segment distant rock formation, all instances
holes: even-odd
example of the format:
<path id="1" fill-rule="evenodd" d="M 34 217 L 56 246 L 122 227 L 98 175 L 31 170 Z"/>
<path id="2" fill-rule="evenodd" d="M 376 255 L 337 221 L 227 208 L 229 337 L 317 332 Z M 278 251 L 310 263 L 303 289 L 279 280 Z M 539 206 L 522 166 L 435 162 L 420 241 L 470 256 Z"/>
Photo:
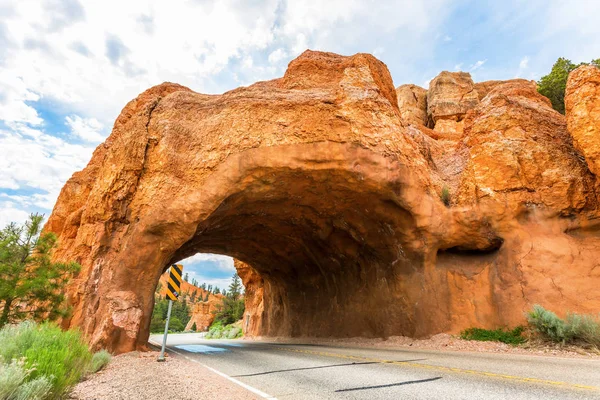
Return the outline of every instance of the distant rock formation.
<path id="1" fill-rule="evenodd" d="M 339 56 L 335 54 L 307 51 L 290 63 L 284 77 L 217 95 L 203 95 L 169 82 L 146 90 L 123 109 L 108 140 L 97 148 L 88 166 L 67 181 L 45 228 L 60 237 L 55 260 L 77 260 L 83 268 L 67 292 L 74 313 L 63 325 L 80 327 L 94 346 L 122 352 L 146 346 L 156 283 L 169 265 L 199 252 L 228 254 L 252 267 L 236 264 L 248 292 L 246 333 L 259 336 L 424 336 L 442 332 L 454 333 L 471 326 L 492 328 L 522 324 L 525 310 L 538 303 L 561 314 L 567 311 L 597 312 L 600 308 L 600 233 L 597 174 L 598 104 L 597 73 L 584 68 L 573 71 L 567 90 L 567 120 L 526 80 L 473 82 L 469 74 L 444 72 L 432 81 L 428 90 L 406 85 L 395 89 L 386 66 L 370 55 Z"/>
<path id="2" fill-rule="evenodd" d="M 186 331 L 192 330 L 192 328 L 196 323 L 196 331 L 206 331 L 214 320 L 216 311 L 222 303 L 224 296 L 220 294 L 214 294 L 193 285 L 185 281 L 181 281 L 181 293 L 178 301 L 184 301 L 188 302 L 191 312 L 191 317 L 185 328 Z M 168 272 L 161 275 L 159 282 L 161 288 L 159 292 L 159 296 L 166 296 L 167 288 L 167 281 L 169 276 Z"/>

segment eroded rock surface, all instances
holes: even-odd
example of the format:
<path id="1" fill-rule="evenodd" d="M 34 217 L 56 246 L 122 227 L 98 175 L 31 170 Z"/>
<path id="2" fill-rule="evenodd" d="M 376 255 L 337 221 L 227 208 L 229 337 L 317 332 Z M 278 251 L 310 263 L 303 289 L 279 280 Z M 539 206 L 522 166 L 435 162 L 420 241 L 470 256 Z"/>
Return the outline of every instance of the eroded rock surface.
<path id="1" fill-rule="evenodd" d="M 248 264 L 235 263 L 248 291 L 246 333 L 259 336 L 424 336 L 441 332 L 454 333 L 471 326 L 492 328 L 523 323 L 524 312 L 536 302 L 561 314 L 567 311 L 596 312 L 600 307 L 600 229 L 596 188 L 586 162 L 574 147 L 563 116 L 555 112 L 527 80 L 474 84 L 468 74 L 443 73 L 433 81 L 425 99 L 430 127 L 423 125 L 423 92 L 414 86 L 395 90 L 386 66 L 370 55 L 343 56 L 307 51 L 290 63 L 284 77 L 217 95 L 203 95 L 169 82 L 147 90 L 123 109 L 108 140 L 97 149 L 89 165 L 66 183 L 45 229 L 57 233 L 61 242 L 55 259 L 79 261 L 84 268 L 67 293 L 75 313 L 63 324 L 80 327 L 95 346 L 122 352 L 145 347 L 152 308 L 152 296 L 160 276 L 169 265 L 199 252 L 227 254 Z M 576 121 L 593 120 L 595 113 L 580 111 Z M 569 129 L 588 122 L 569 122 Z"/>
<path id="2" fill-rule="evenodd" d="M 579 67 L 569 75 L 565 95 L 565 103 L 568 127 L 570 132 L 573 137 L 575 147 L 579 150 L 584 157 L 590 169 L 596 176 L 600 176 L 600 68 L 590 65 Z"/>
<path id="3" fill-rule="evenodd" d="M 431 81 L 427 95 L 427 111 L 434 130 L 442 133 L 453 134 L 461 134 L 463 126 L 462 122 L 467 112 L 478 104 L 479 98 L 470 74 L 466 72 L 452 72 L 444 71 Z"/>
<path id="4" fill-rule="evenodd" d="M 402 119 L 406 124 L 421 125 L 426 126 L 428 122 L 427 107 L 427 90 L 416 85 L 409 84 L 399 86 L 396 90 L 398 101 L 398 105 Z"/>

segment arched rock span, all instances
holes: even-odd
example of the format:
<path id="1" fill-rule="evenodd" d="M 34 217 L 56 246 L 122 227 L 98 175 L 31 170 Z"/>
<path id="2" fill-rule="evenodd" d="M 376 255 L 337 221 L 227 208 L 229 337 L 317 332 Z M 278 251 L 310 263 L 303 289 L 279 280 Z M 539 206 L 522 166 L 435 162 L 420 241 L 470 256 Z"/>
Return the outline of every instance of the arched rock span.
<path id="1" fill-rule="evenodd" d="M 75 312 L 63 325 L 80 327 L 95 346 L 122 352 L 145 347 L 153 304 L 153 293 L 160 274 L 171 264 L 199 252 L 228 254 L 251 265 L 263 282 L 261 312 L 248 332 L 255 335 L 369 336 L 408 335 L 418 336 L 461 329 L 476 324 L 489 327 L 521 322 L 523 312 L 534 301 L 571 310 L 589 310 L 600 305 L 599 295 L 590 293 L 583 301 L 575 297 L 572 285 L 598 284 L 600 275 L 593 273 L 593 258 L 599 254 L 597 238 L 589 234 L 583 239 L 567 234 L 595 217 L 597 208 L 592 175 L 574 152 L 563 117 L 555 114 L 527 81 L 488 84 L 485 96 L 460 109 L 460 131 L 445 137 L 449 126 L 437 132 L 401 115 L 392 81 L 386 66 L 370 55 L 343 56 L 307 51 L 291 62 L 283 78 L 237 89 L 218 96 L 200 94 L 169 82 L 147 90 L 123 108 L 107 141 L 98 147 L 87 167 L 67 181 L 45 229 L 59 234 L 60 244 L 54 258 L 79 261 L 84 267 L 67 294 Z M 494 177 L 485 171 L 489 146 L 498 151 L 504 146 L 519 159 L 531 154 L 552 154 L 543 161 L 557 166 L 552 174 L 510 163 Z M 512 149 L 507 136 L 517 140 L 542 125 L 532 149 Z M 452 194 L 451 208 L 445 206 L 438 195 L 445 185 Z M 567 271 L 558 266 L 568 258 L 579 265 Z M 508 178 L 522 186 L 499 185 Z M 493 128 L 485 132 L 484 121 L 491 121 Z M 520 109 L 532 114 L 518 119 Z M 443 89 L 436 91 L 436 99 L 443 99 Z M 536 262 L 543 255 L 551 264 Z M 492 132 L 483 144 L 477 139 Z M 564 175 L 560 165 L 567 165 L 569 173 Z M 558 241 L 570 248 L 549 245 Z M 455 79 L 471 79 L 466 73 Z"/>

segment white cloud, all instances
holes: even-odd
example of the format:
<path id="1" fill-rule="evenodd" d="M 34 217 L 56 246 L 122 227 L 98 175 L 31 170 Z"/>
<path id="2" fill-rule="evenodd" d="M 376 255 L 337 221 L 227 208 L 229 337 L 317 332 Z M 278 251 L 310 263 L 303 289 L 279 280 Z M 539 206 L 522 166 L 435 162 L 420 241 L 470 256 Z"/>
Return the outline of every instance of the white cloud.
<path id="1" fill-rule="evenodd" d="M 201 274 L 202 273 L 197 273 L 193 271 L 184 272 L 184 276 L 187 272 L 190 276 L 188 277 L 190 284 L 194 278 L 198 282 L 199 286 L 206 282 L 206 285 L 212 285 L 214 289 L 214 287 L 219 287 L 221 291 L 228 288 L 231 282 L 231 278 L 213 278 L 207 277 Z"/>
<path id="2" fill-rule="evenodd" d="M 483 60 L 480 60 L 478 61 L 474 64 L 470 66 L 470 71 L 474 71 L 480 68 L 486 63 L 487 59 Z"/>
<path id="3" fill-rule="evenodd" d="M 523 57 L 519 64 L 519 69 L 524 69 L 528 68 L 529 59 L 526 55 L 526 57 Z"/>
<path id="4" fill-rule="evenodd" d="M 19 201 L 19 206 L 26 207 L 35 207 L 50 210 L 66 180 L 76 171 L 83 168 L 89 160 L 93 151 L 93 147 L 71 144 L 57 137 L 49 135 L 39 130 L 33 129 L 21 124 L 11 125 L 12 130 L 0 130 L 0 147 L 3 151 L 3 157 L 0 157 L 0 188 L 21 189 L 33 189 L 41 192 L 25 197 L 12 198 Z"/>
<path id="5" fill-rule="evenodd" d="M 185 259 L 179 262 L 185 266 L 186 263 L 191 264 L 198 264 L 204 262 L 210 262 L 218 266 L 218 269 L 224 271 L 229 271 L 233 274 L 235 270 L 233 258 L 228 256 L 216 254 L 204 253 L 198 253 L 191 257 Z"/>
<path id="6" fill-rule="evenodd" d="M 521 59 L 521 60 L 517 71 L 514 77 L 517 78 L 522 77 L 523 73 L 528 69 L 529 63 L 529 57 L 526 56 Z"/>
<path id="7" fill-rule="evenodd" d="M 12 222 L 19 224 L 21 224 L 25 222 L 29 215 L 27 212 L 19 208 L 15 207 L 15 204 L 9 201 L 0 202 L 0 229 L 2 229 L 7 225 Z"/>
<path id="8" fill-rule="evenodd" d="M 278 49 L 269 54 L 268 59 L 269 63 L 273 64 L 277 64 L 288 56 L 286 51 L 282 48 L 278 48 Z"/>
<path id="9" fill-rule="evenodd" d="M 72 134 L 88 142 L 98 143 L 103 141 L 105 139 L 105 135 L 101 134 L 103 126 L 96 118 L 83 118 L 77 115 L 72 115 L 65 118 L 67 124 L 70 128 Z"/>
<path id="10" fill-rule="evenodd" d="M 28 123 L 34 125 L 40 125 L 42 121 L 37 112 L 32 106 L 26 103 L 38 101 L 40 96 L 28 89 L 22 78 L 4 69 L 0 69 L 0 120 L 8 122 L 19 122 Z"/>
<path id="11" fill-rule="evenodd" d="M 445 35 L 443 38 L 444 43 L 445 42 L 449 42 L 452 41 L 452 37 L 448 35 Z"/>
<path id="12" fill-rule="evenodd" d="M 454 68 L 455 71 L 461 71 L 462 69 L 463 63 L 459 63 L 455 65 Z"/>

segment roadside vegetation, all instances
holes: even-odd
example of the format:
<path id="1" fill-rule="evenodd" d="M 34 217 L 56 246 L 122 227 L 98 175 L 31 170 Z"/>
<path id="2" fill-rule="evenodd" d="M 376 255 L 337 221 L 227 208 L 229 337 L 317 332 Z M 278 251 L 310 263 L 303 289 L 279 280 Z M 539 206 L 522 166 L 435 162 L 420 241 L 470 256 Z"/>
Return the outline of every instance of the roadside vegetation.
<path id="1" fill-rule="evenodd" d="M 234 339 L 242 336 L 242 319 L 245 309 L 244 297 L 242 292 L 243 288 L 241 281 L 237 273 L 234 273 L 230 284 L 222 303 L 216 311 L 214 320 L 210 327 L 206 339 Z"/>
<path id="2" fill-rule="evenodd" d="M 44 320 L 52 320 L 67 315 L 69 310 L 65 302 L 64 289 L 68 282 L 80 269 L 79 263 L 71 262 L 54 262 L 50 259 L 57 244 L 57 237 L 52 233 L 41 234 L 43 219 L 43 215 L 33 213 L 21 227 L 13 222 L 0 231 L 0 328 L 9 323 L 14 323 L 28 319 L 39 321 Z"/>
<path id="3" fill-rule="evenodd" d="M 461 332 L 460 337 L 465 340 L 496 341 L 513 345 L 530 344 L 537 342 L 557 344 L 561 346 L 570 345 L 600 351 L 600 315 L 585 315 L 574 313 L 568 313 L 565 319 L 561 319 L 554 313 L 539 305 L 535 305 L 526 315 L 528 323 L 527 327 L 520 326 L 510 330 L 501 329 L 491 330 L 476 328 L 470 328 Z"/>
<path id="4" fill-rule="evenodd" d="M 493 330 L 489 330 L 478 328 L 470 328 L 463 331 L 460 335 L 461 338 L 466 340 L 489 341 L 496 341 L 513 345 L 523 344 L 527 340 L 523 335 L 524 327 L 520 326 L 510 330 L 499 329 Z"/>
<path id="5" fill-rule="evenodd" d="M 183 332 L 187 324 L 191 318 L 191 310 L 188 301 L 184 295 L 180 300 L 173 302 L 172 311 L 169 323 L 169 332 Z M 160 296 L 157 292 L 155 295 L 155 304 L 151 320 L 150 329 L 151 333 L 163 333 L 165 328 L 165 324 L 168 308 L 168 301 L 164 296 Z"/>
<path id="6" fill-rule="evenodd" d="M 596 349 L 600 349 L 600 315 L 584 315 L 573 313 L 568 313 L 565 319 L 561 319 L 554 313 L 545 309 L 539 305 L 535 305 L 532 310 L 527 315 L 529 324 L 539 336 L 546 340 L 557 343 L 563 344 L 571 344 L 583 347 L 591 347 Z"/>
<path id="7" fill-rule="evenodd" d="M 227 325 L 223 325 L 221 321 L 212 324 L 205 338 L 208 339 L 234 339 L 239 338 L 243 336 L 242 327 L 242 320 Z"/>
<path id="8" fill-rule="evenodd" d="M 32 214 L 24 224 L 10 223 L 0 231 L 0 400 L 51 399 L 64 398 L 72 386 L 86 375 L 101 370 L 110 360 L 110 354 L 103 350 L 93 355 L 78 329 L 65 331 L 49 321 L 69 315 L 70 310 L 65 299 L 65 286 L 80 271 L 80 265 L 74 262 L 52 262 L 52 254 L 57 244 L 57 237 L 52 233 L 42 233 L 44 215 Z"/>
<path id="9" fill-rule="evenodd" d="M 577 64 L 572 63 L 571 60 L 560 57 L 555 63 L 549 73 L 541 78 L 538 82 L 538 92 L 550 99 L 553 108 L 562 114 L 565 114 L 565 106 L 564 101 L 567 79 L 570 72 L 582 65 L 593 65 L 600 68 L 600 58 L 593 60 L 589 63 L 585 63 L 585 62 Z"/>
<path id="10" fill-rule="evenodd" d="M 62 331 L 57 325 L 50 323 L 37 324 L 33 322 L 23 322 L 17 325 L 7 325 L 0 330 L 0 400 L 43 399 L 58 399 L 65 398 L 71 387 L 87 375 L 99 371 L 110 362 L 110 353 L 103 351 L 92 354 L 79 331 L 75 330 Z"/>

